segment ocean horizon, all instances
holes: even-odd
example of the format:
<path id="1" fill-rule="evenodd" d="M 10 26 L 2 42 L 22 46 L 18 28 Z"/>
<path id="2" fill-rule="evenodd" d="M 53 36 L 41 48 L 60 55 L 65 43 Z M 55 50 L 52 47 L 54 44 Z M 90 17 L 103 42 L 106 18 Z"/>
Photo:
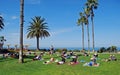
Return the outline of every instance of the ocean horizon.
<path id="1" fill-rule="evenodd" d="M 54 49 L 61 49 L 74 50 L 82 50 L 82 47 L 54 47 Z M 37 48 L 35 47 L 28 47 L 28 50 L 35 50 Z M 51 48 L 49 47 L 40 47 L 40 49 L 44 49 L 49 50 Z M 95 47 L 94 49 L 96 52 L 98 50 L 103 47 Z M 90 47 L 90 51 L 94 50 L 93 49 L 92 47 Z M 88 50 L 88 47 L 83 48 L 86 50 Z M 117 47 L 117 50 L 120 50 L 120 47 Z M 14 49 L 16 47 L 9 47 Z M 6 49 L 8 48 L 6 47 L 2 47 Z M 105 47 L 103 48 L 107 48 L 109 47 Z"/>
<path id="2" fill-rule="evenodd" d="M 54 47 L 54 49 L 61 49 L 74 50 L 82 50 L 82 47 Z M 49 50 L 51 48 L 49 47 L 40 47 L 40 49 L 45 49 Z M 95 47 L 94 49 L 96 52 L 98 50 L 103 47 Z M 36 49 L 36 47 L 28 47 L 28 49 Z M 94 50 L 93 49 L 92 47 L 90 47 L 90 51 Z M 86 50 L 88 50 L 88 47 L 83 48 Z M 117 50 L 120 50 L 120 47 L 117 47 Z M 109 47 L 104 47 L 107 48 Z"/>

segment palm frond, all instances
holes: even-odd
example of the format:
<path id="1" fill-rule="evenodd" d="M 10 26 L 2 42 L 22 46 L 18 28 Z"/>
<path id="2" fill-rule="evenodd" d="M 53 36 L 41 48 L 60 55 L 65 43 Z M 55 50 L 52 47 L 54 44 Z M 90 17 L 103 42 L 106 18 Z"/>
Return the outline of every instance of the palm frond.
<path id="1" fill-rule="evenodd" d="M 4 26 L 4 22 L 3 24 L 4 18 L 3 20 L 2 16 L 0 16 L 0 30 L 5 28 L 3 28 Z"/>

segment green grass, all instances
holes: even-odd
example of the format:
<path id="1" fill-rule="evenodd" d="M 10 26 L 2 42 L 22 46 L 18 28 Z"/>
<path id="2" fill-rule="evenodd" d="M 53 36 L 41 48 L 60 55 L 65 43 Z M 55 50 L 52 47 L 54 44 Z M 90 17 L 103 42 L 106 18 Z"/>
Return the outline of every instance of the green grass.
<path id="1" fill-rule="evenodd" d="M 55 63 L 48 64 L 44 64 L 42 63 L 50 58 L 50 56 L 46 55 L 45 57 L 44 55 L 44 60 L 42 61 L 31 61 L 33 60 L 28 58 L 24 59 L 25 63 L 22 64 L 18 63 L 18 59 L 10 58 L 2 59 L 2 57 L 0 57 L 0 75 L 120 75 L 120 60 L 116 61 L 105 62 L 101 61 L 103 58 L 108 58 L 110 54 L 101 54 L 99 55 L 99 59 L 100 60 L 96 61 L 100 63 L 100 66 L 98 67 L 93 67 L 83 66 L 84 63 L 80 63 L 76 65 L 68 65 L 68 63 L 62 65 L 58 65 Z M 89 62 L 90 57 L 87 57 L 81 56 L 80 55 L 79 60 L 86 60 L 84 61 Z M 115 55 L 117 56 L 115 57 L 120 58 L 120 55 L 118 54 Z M 54 57 L 58 59 L 59 59 L 56 55 L 52 56 Z M 67 59 L 67 62 L 71 61 L 69 60 L 71 59 Z"/>

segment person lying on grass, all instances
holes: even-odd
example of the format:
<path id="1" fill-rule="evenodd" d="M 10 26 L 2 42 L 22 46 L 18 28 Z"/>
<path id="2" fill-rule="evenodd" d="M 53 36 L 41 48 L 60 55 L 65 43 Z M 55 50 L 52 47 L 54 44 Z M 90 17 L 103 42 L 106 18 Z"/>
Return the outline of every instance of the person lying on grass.
<path id="1" fill-rule="evenodd" d="M 43 64 L 48 64 L 53 63 L 55 59 L 52 57 L 51 56 L 50 60 L 43 62 Z"/>
<path id="2" fill-rule="evenodd" d="M 42 58 L 42 56 L 40 55 L 38 55 L 34 57 L 33 60 L 41 60 Z"/>
<path id="3" fill-rule="evenodd" d="M 91 57 L 90 62 L 83 64 L 83 66 L 94 66 L 98 67 L 99 65 L 99 63 L 96 63 L 94 58 L 92 58 Z"/>

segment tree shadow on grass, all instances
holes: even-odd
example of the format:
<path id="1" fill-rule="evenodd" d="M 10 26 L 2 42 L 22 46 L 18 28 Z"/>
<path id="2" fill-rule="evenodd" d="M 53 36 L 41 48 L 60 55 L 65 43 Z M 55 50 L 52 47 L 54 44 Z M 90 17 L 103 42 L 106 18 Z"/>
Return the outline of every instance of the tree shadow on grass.
<path id="1" fill-rule="evenodd" d="M 2 62 L 14 60 L 13 58 L 4 58 L 0 57 L 0 62 Z"/>
<path id="2" fill-rule="evenodd" d="M 3 62 L 15 60 L 19 60 L 19 58 L 17 57 L 8 57 L 6 58 L 0 57 L 0 62 Z M 33 59 L 35 56 L 30 55 L 28 56 L 23 57 L 24 59 L 24 63 L 33 62 Z M 51 58 L 52 57 L 56 59 L 60 57 L 58 56 L 51 56 L 49 57 L 43 57 L 44 60 L 47 60 Z M 36 60 L 34 61 L 38 61 L 40 60 Z"/>

